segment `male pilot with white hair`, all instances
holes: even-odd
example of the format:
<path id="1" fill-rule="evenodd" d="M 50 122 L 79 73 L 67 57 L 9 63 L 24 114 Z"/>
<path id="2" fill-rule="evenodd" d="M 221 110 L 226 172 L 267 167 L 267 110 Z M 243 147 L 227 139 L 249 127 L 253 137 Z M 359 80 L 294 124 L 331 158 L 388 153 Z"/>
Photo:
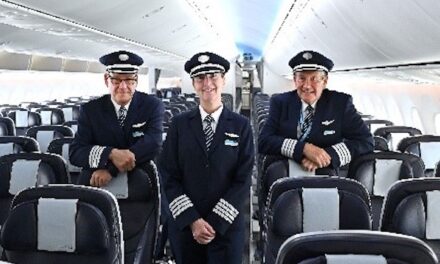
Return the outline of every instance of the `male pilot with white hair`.
<path id="1" fill-rule="evenodd" d="M 340 167 L 345 165 L 358 156 L 373 151 L 374 145 L 372 136 L 368 128 L 356 110 L 350 95 L 326 89 L 328 74 L 334 65 L 331 60 L 318 52 L 306 50 L 297 54 L 289 61 L 289 65 L 293 70 L 293 83 L 297 89 L 271 97 L 269 115 L 260 135 L 258 147 L 260 153 L 271 155 L 282 155 L 297 162 L 307 171 L 316 171 L 316 174 L 328 174 L 337 175 Z"/>
<path id="2" fill-rule="evenodd" d="M 82 172 L 78 179 L 78 183 L 98 187 L 106 186 L 110 181 L 120 173 L 125 173 L 151 160 L 158 154 L 162 141 L 162 124 L 164 109 L 162 102 L 154 96 L 136 91 L 139 67 L 143 62 L 142 58 L 133 53 L 121 50 L 102 56 L 99 61 L 107 67 L 104 76 L 104 81 L 109 91 L 108 94 L 82 105 L 78 122 L 78 129 L 73 142 L 70 147 L 70 159 L 71 163 L 82 168 Z"/>

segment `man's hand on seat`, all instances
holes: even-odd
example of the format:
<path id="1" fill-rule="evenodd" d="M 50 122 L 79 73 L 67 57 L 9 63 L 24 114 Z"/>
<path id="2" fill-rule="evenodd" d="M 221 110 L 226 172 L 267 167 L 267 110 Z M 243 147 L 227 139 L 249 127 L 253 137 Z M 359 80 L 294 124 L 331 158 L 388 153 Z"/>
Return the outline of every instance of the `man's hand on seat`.
<path id="1" fill-rule="evenodd" d="M 94 187 L 102 187 L 107 185 L 112 179 L 112 177 L 108 170 L 104 169 L 100 169 L 93 172 L 90 181 L 90 185 Z"/>
<path id="2" fill-rule="evenodd" d="M 310 143 L 306 143 L 303 150 L 303 153 L 306 158 L 317 165 L 319 169 L 320 168 L 323 168 L 329 166 L 331 162 L 331 158 L 330 156 L 325 150 Z"/>
<path id="3" fill-rule="evenodd" d="M 136 162 L 135 156 L 130 150 L 126 149 L 118 149 L 114 148 L 111 152 L 109 158 L 112 162 L 118 169 L 121 172 L 130 171 L 134 169 L 135 165 L 135 160 Z"/>

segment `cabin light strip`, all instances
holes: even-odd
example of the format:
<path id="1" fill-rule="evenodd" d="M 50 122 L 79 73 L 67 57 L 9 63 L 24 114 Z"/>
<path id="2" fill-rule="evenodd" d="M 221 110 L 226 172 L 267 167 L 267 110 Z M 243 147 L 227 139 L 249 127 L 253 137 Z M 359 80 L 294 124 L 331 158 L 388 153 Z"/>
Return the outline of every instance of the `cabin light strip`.
<path id="1" fill-rule="evenodd" d="M 109 32 L 76 22 L 54 15 L 35 9 L 22 5 L 10 1 L 0 0 L 0 5 L 6 7 L 24 12 L 30 14 L 35 15 L 40 17 L 67 25 L 97 34 L 115 39 L 119 41 L 125 42 L 139 47 L 148 49 L 152 52 L 157 52 L 162 54 L 180 59 L 186 59 L 186 57 L 167 51 L 148 45 L 144 43 L 123 37 L 114 34 Z"/>

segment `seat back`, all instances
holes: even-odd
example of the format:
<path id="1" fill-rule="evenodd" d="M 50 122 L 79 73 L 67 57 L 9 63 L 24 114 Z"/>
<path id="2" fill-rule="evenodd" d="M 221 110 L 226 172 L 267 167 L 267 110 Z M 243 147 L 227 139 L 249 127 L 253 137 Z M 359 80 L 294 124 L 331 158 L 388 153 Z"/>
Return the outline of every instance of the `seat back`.
<path id="1" fill-rule="evenodd" d="M 10 214 L 6 220 L 1 233 L 0 242 L 5 250 L 6 260 L 15 263 L 31 264 L 44 263 L 50 264 L 61 263 L 67 264 L 80 263 L 100 263 L 122 264 L 124 253 L 122 249 L 123 245 L 121 225 L 118 205 L 114 197 L 109 193 L 101 189 L 79 186 L 67 185 L 65 186 L 47 186 L 27 189 L 21 192 L 14 199 Z"/>
<path id="2" fill-rule="evenodd" d="M 73 137 L 74 133 L 72 129 L 66 126 L 60 125 L 42 125 L 35 127 L 29 128 L 26 133 L 26 135 L 33 138 L 37 140 L 40 146 L 41 152 L 46 152 L 51 141 L 55 139 L 67 137 Z"/>
<path id="3" fill-rule="evenodd" d="M 349 229 L 371 229 L 371 207 L 368 194 L 364 187 L 359 183 L 355 181 L 347 179 L 335 177 L 327 177 L 313 176 L 315 177 L 291 178 L 281 179 L 273 184 L 268 199 L 265 225 L 264 246 L 264 263 L 274 263 L 277 253 L 283 242 L 291 236 L 299 233 L 328 230 Z"/>
<path id="4" fill-rule="evenodd" d="M 14 121 L 16 129 L 16 135 L 21 136 L 25 135 L 28 128 L 41 125 L 41 115 L 35 112 L 30 112 L 26 110 L 16 110 L 18 111 L 13 111 L 8 113 L 7 117 L 11 118 Z"/>
<path id="5" fill-rule="evenodd" d="M 381 221 L 380 230 L 414 236 L 429 244 L 439 258 L 440 250 L 440 227 L 439 223 L 440 215 L 440 178 L 422 178 L 418 179 L 413 179 L 403 180 L 396 183 L 391 187 L 385 200 Z"/>
<path id="6" fill-rule="evenodd" d="M 367 119 L 363 121 L 365 122 L 365 123 L 368 127 L 372 133 L 374 133 L 376 129 L 381 128 L 379 127 L 392 126 L 394 125 L 394 123 L 388 120 L 378 119 Z"/>
<path id="7" fill-rule="evenodd" d="M 125 250 L 125 264 L 137 263 L 152 263 L 155 255 L 154 250 L 156 246 L 158 238 L 158 234 L 160 209 L 159 183 L 156 165 L 152 162 L 141 167 L 129 172 L 127 175 L 120 174 L 116 177 L 104 188 L 114 194 L 118 201 L 121 212 Z"/>
<path id="8" fill-rule="evenodd" d="M 73 141 L 75 139 L 72 137 L 65 137 L 63 138 L 58 138 L 51 141 L 47 149 L 48 154 L 49 153 L 54 153 L 59 155 L 63 157 L 66 162 L 68 170 L 70 174 L 70 183 L 76 184 L 78 178 L 81 171 L 81 168 L 73 165 L 70 163 L 69 155 L 69 151 L 70 145 Z"/>
<path id="9" fill-rule="evenodd" d="M 424 162 L 426 171 L 425 172 L 425 176 L 432 176 L 433 171 L 436 163 L 440 160 L 440 136 L 432 135 L 421 135 L 419 136 L 409 137 L 401 140 L 398 146 L 398 150 L 405 153 L 410 153 L 420 157 Z"/>
<path id="10" fill-rule="evenodd" d="M 388 140 L 380 136 L 374 136 L 374 145 L 375 143 L 374 150 L 377 151 L 389 151 Z"/>
<path id="11" fill-rule="evenodd" d="M 418 178 L 423 177 L 424 165 L 420 158 L 414 155 L 410 154 L 394 152 L 377 152 L 361 156 L 351 162 L 347 177 L 361 182 L 367 189 L 370 195 L 372 201 L 373 219 L 373 229 L 377 230 L 379 226 L 379 222 L 383 201 L 389 187 L 398 180 L 412 178 Z"/>
<path id="12" fill-rule="evenodd" d="M 375 130 L 374 133 L 375 136 L 379 136 L 384 138 L 388 140 L 390 150 L 396 151 L 398 143 L 404 138 L 412 136 L 420 135 L 423 133 L 418 129 L 413 127 L 403 126 L 387 126 L 383 127 L 380 127 Z"/>
<path id="13" fill-rule="evenodd" d="M 62 105 L 58 107 L 62 110 L 64 118 L 64 122 L 78 120 L 80 109 L 81 108 L 77 105 Z"/>
<path id="14" fill-rule="evenodd" d="M 12 198 L 23 189 L 30 187 L 34 187 L 38 185 L 55 184 L 53 183 L 62 184 L 67 183 L 69 179 L 65 164 L 62 158 L 58 155 L 39 153 L 18 153 L 14 154 L 11 154 L 0 157 L 0 227 L 8 215 Z"/>
<path id="15" fill-rule="evenodd" d="M 0 139 L 0 156 L 16 153 L 21 153 L 40 152 L 39 146 L 38 142 L 34 139 L 30 137 L 18 136 L 1 136 Z"/>
<path id="16" fill-rule="evenodd" d="M 63 127 L 64 126 L 70 127 L 73 131 L 75 133 L 77 132 L 78 126 L 78 122 L 77 120 L 73 120 L 71 121 L 65 121 L 67 122 L 63 123 Z"/>
<path id="17" fill-rule="evenodd" d="M 438 260 L 431 248 L 422 241 L 413 237 L 384 232 L 370 231 L 328 231 L 326 232 L 317 232 L 301 234 L 289 238 L 281 247 L 276 263 L 279 264 L 323 264 L 360 263 L 365 264 L 369 263 L 380 264 L 437 264 Z"/>
<path id="18" fill-rule="evenodd" d="M 44 125 L 60 125 L 65 122 L 64 116 L 64 112 L 61 109 L 49 107 L 44 107 L 36 110 L 36 112 L 40 114 L 41 118 L 41 124 Z"/>
<path id="19" fill-rule="evenodd" d="M 8 117 L 0 117 L 0 136 L 15 136 L 16 134 L 15 124 L 14 123 L 12 119 Z"/>

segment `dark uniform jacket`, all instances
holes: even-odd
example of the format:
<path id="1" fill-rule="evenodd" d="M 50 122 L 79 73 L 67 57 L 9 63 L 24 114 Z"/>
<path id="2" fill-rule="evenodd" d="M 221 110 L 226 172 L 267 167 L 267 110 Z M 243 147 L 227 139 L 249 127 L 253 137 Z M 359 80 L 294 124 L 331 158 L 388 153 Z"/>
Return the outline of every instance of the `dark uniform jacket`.
<path id="1" fill-rule="evenodd" d="M 89 177 L 95 169 L 109 169 L 112 176 L 116 176 L 118 172 L 117 169 L 108 158 L 112 148 L 127 149 L 134 153 L 136 160 L 136 165 L 140 165 L 153 159 L 159 151 L 162 140 L 162 123 L 164 110 L 162 102 L 158 99 L 150 95 L 136 91 L 131 101 L 123 127 L 121 128 L 118 122 L 116 111 L 112 103 L 110 95 L 106 95 L 82 105 L 78 122 L 78 128 L 75 138 L 70 147 L 69 155 L 71 163 L 82 168 L 82 173 Z"/>
<path id="2" fill-rule="evenodd" d="M 306 141 L 326 150 L 331 157 L 332 161 L 330 167 L 335 170 L 339 167 L 349 163 L 353 159 L 362 154 L 373 152 L 374 144 L 372 136 L 368 128 L 354 107 L 351 95 L 325 89 L 322 94 L 316 105 L 310 133 L 307 139 L 303 142 L 297 140 L 297 131 L 302 108 L 302 103 L 298 95 L 296 90 L 271 97 L 269 115 L 259 137 L 259 152 L 263 154 L 276 155 L 283 155 L 293 159 L 300 163 L 303 157 L 303 149 Z"/>
<path id="3" fill-rule="evenodd" d="M 199 218 L 205 219 L 214 229 L 218 233 L 224 235 L 231 225 L 239 226 L 242 221 L 242 211 L 244 203 L 249 194 L 254 153 L 252 134 L 249 122 L 246 118 L 224 108 L 220 116 L 209 152 L 206 149 L 205 136 L 203 132 L 200 112 L 197 108 L 191 111 L 179 115 L 174 118 L 168 132 L 161 157 L 161 172 L 164 179 L 164 186 L 171 213 L 178 227 L 183 229 Z"/>

